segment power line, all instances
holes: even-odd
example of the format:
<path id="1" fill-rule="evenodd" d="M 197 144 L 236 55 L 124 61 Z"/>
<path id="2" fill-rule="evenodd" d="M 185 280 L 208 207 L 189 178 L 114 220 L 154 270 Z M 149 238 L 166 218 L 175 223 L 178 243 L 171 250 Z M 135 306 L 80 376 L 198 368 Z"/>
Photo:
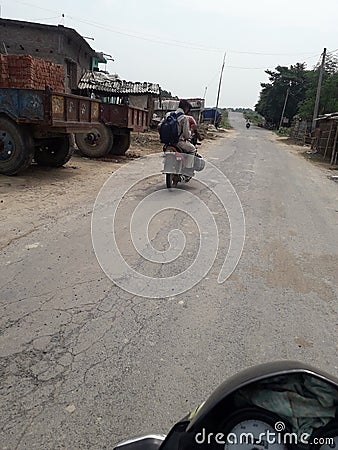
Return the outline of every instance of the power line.
<path id="1" fill-rule="evenodd" d="M 210 80 L 207 84 L 208 87 L 214 80 L 215 80 L 219 73 L 219 71 L 217 71 Z"/>
<path id="2" fill-rule="evenodd" d="M 36 19 L 40 21 L 47 20 L 58 19 L 60 16 L 52 16 L 54 17 L 42 18 Z"/>
<path id="3" fill-rule="evenodd" d="M 122 31 L 103 24 L 74 16 L 63 15 L 63 17 L 88 25 L 110 32 L 150 42 L 174 46 L 193 49 L 211 52 L 216 52 L 218 53 L 223 52 L 223 49 L 217 48 L 208 47 L 201 45 L 176 40 L 172 39 L 169 41 L 164 39 L 160 37 L 143 35 L 142 34 L 129 31 Z M 46 11 L 56 13 L 54 14 L 59 14 L 57 17 L 61 16 L 57 11 L 42 7 L 20 0 L 11 0 L 16 3 Z"/>
<path id="4" fill-rule="evenodd" d="M 328 52 L 327 51 L 326 57 L 327 55 L 328 59 L 336 60 L 337 62 L 338 56 L 338 49 L 335 49 L 335 50 Z M 317 65 L 319 64 L 318 62 Z"/>
<path id="5" fill-rule="evenodd" d="M 266 67 L 248 67 L 232 66 L 226 66 L 226 69 L 231 68 L 231 69 L 235 69 L 252 70 L 274 70 L 274 68 L 269 68 L 265 66 Z"/>
<path id="6" fill-rule="evenodd" d="M 108 26 L 95 22 L 89 21 L 85 19 L 81 19 L 73 16 L 67 16 L 73 20 L 109 31 L 115 33 L 139 39 L 146 40 L 152 42 L 181 47 L 214 52 L 223 52 L 224 50 L 219 48 L 215 48 L 197 45 L 192 43 L 174 40 L 166 41 L 161 38 L 153 36 L 152 38 L 144 36 L 140 34 L 132 32 L 119 31 Z M 295 56 L 300 55 L 297 53 L 274 53 L 238 51 L 230 50 L 226 53 L 240 54 L 274 56 Z M 317 54 L 302 52 L 303 55 L 317 56 Z"/>
<path id="7" fill-rule="evenodd" d="M 255 52 L 239 51 L 229 50 L 229 53 L 242 54 L 262 55 L 269 56 L 299 56 L 299 53 L 271 53 L 259 52 Z M 300 52 L 304 55 L 310 55 L 316 56 L 317 54 L 317 53 L 314 55 L 313 52 L 309 53 L 304 52 Z"/>
<path id="8" fill-rule="evenodd" d="M 59 14 L 58 17 L 61 15 L 57 12 L 57 11 L 35 5 L 27 2 L 16 0 L 11 0 L 11 4 L 13 2 L 17 3 L 38 9 L 50 12 L 57 14 Z"/>
<path id="9" fill-rule="evenodd" d="M 142 34 L 131 31 L 122 31 L 103 24 L 74 16 L 65 16 L 74 21 L 89 25 L 110 32 L 150 42 L 172 46 L 187 48 L 203 51 L 220 53 L 224 53 L 224 48 L 209 47 L 189 42 L 180 41 L 172 39 L 170 41 L 157 36 L 142 35 Z M 253 51 L 244 51 L 228 50 L 227 53 L 238 54 L 258 55 L 265 56 L 296 56 L 300 57 L 300 53 L 272 53 Z M 46 11 L 52 12 L 61 16 L 57 11 L 42 7 L 20 0 L 10 0 L 13 2 L 25 5 Z M 301 52 L 304 55 L 313 55 L 313 53 Z"/>
<path id="10" fill-rule="evenodd" d="M 137 33 L 131 32 L 125 32 L 119 31 L 110 27 L 94 22 L 89 21 L 85 19 L 82 19 L 71 16 L 66 16 L 75 21 L 101 29 L 112 33 L 134 38 L 154 43 L 157 43 L 166 45 L 179 47 L 192 49 L 211 52 L 221 52 L 222 50 L 220 49 L 201 46 L 194 44 L 181 41 L 170 40 L 170 41 L 163 40 L 162 38 L 152 37 L 148 37 Z"/>

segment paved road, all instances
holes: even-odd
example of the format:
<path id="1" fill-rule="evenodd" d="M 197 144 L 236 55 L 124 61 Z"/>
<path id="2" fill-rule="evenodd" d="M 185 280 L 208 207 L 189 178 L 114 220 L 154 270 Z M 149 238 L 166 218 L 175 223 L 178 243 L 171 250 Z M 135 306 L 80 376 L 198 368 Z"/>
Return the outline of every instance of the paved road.
<path id="1" fill-rule="evenodd" d="M 246 131 L 242 115 L 232 114 L 230 118 L 235 130 L 205 151 L 208 160 L 222 170 L 234 187 L 242 203 L 246 224 L 246 240 L 241 258 L 233 274 L 221 285 L 217 281 L 230 240 L 230 228 L 228 218 L 219 200 L 196 179 L 182 187 L 180 193 L 166 191 L 154 200 L 162 207 L 176 195 L 192 194 L 207 204 L 215 219 L 219 232 L 219 250 L 211 270 L 195 287 L 179 295 L 160 299 L 137 296 L 122 289 L 109 280 L 99 266 L 91 244 L 91 204 L 82 204 L 48 220 L 32 233 L 12 242 L 1 254 L 0 297 L 2 306 L 0 351 L 1 361 L 1 449 L 105 449 L 122 438 L 150 431 L 167 432 L 171 424 L 200 402 L 222 381 L 239 370 L 257 363 L 286 358 L 305 361 L 337 374 L 338 362 L 337 300 L 338 224 L 337 185 L 328 179 L 324 171 L 308 162 L 289 147 L 278 142 L 273 133 L 253 127 Z M 163 177 L 152 177 L 136 185 L 120 206 L 118 243 L 133 267 L 147 276 L 172 276 L 186 270 L 198 252 L 195 236 L 198 230 L 195 222 L 173 207 L 154 218 L 148 233 L 155 247 L 161 252 L 168 248 L 167 233 L 174 228 L 181 228 L 186 234 L 186 249 L 182 257 L 165 268 L 163 264 L 141 260 L 131 244 L 126 217 L 144 196 L 156 193 L 163 184 Z M 179 248 L 179 235 L 172 248 Z"/>

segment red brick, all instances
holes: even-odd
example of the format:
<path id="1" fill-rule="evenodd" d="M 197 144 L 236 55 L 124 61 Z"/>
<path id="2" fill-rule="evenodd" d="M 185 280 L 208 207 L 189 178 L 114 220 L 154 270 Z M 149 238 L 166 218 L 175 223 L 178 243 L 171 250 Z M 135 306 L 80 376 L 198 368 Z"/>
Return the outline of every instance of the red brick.
<path id="1" fill-rule="evenodd" d="M 34 58 L 30 55 L 0 55 L 0 67 L 1 83 L 5 82 L 7 77 L 8 82 L 11 87 L 20 87 L 45 89 L 45 85 L 50 85 L 54 91 L 65 92 L 65 80 L 64 69 L 62 65 L 58 65 L 51 62 L 36 58 Z"/>

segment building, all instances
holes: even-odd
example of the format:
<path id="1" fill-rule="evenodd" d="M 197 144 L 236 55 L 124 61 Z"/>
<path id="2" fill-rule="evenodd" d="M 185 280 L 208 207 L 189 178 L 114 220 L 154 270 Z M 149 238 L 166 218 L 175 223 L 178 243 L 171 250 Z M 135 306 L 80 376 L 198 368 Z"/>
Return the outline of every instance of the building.
<path id="1" fill-rule="evenodd" d="M 318 153 L 322 154 L 324 158 L 330 158 L 331 164 L 337 164 L 337 158 L 338 154 L 337 152 L 338 130 L 338 111 L 330 114 L 326 114 L 315 119 L 316 121 L 316 127 L 314 131 L 314 138 L 315 142 L 311 145 L 317 150 Z"/>
<path id="2" fill-rule="evenodd" d="M 178 107 L 179 103 L 179 99 L 169 99 L 163 98 L 155 101 L 154 106 L 154 112 L 161 120 L 165 116 L 167 112 L 171 111 L 175 111 Z M 195 119 L 198 124 L 199 122 L 201 113 L 204 108 L 204 99 L 196 98 L 186 99 L 192 104 L 192 109 L 190 113 Z"/>
<path id="3" fill-rule="evenodd" d="M 315 120 L 316 126 L 311 132 L 312 126 L 312 120 L 305 120 L 298 117 L 295 118 L 291 127 L 290 133 L 290 137 L 305 144 L 311 144 L 312 153 L 317 153 L 322 155 L 324 159 L 330 159 L 331 164 L 337 164 L 338 154 L 338 111 L 320 116 Z"/>
<path id="4" fill-rule="evenodd" d="M 134 82 L 121 80 L 118 75 L 108 74 L 103 72 L 91 71 L 87 71 L 80 80 L 78 86 L 77 94 L 93 97 L 100 98 L 103 102 L 119 104 L 127 104 L 133 107 L 149 110 L 148 127 L 154 111 L 154 103 L 160 94 L 160 88 L 159 84 L 147 82 Z"/>
<path id="5" fill-rule="evenodd" d="M 99 53 L 92 49 L 85 39 L 73 29 L 60 25 L 55 26 L 37 23 L 6 19 L 0 19 L 0 53 L 5 54 L 28 54 L 34 57 L 50 61 L 64 66 L 66 93 L 76 89 L 79 81 L 83 74 L 88 70 L 98 70 L 98 63 L 107 63 L 103 53 Z"/>

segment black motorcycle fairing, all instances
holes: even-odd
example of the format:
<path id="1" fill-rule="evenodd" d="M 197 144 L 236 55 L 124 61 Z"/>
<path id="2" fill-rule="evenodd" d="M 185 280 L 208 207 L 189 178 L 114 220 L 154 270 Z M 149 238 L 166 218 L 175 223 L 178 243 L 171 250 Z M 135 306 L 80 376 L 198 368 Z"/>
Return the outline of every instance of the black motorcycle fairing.
<path id="1" fill-rule="evenodd" d="M 286 376 L 286 378 L 295 374 L 307 377 L 313 377 L 326 382 L 335 389 L 332 391 L 337 392 L 336 403 L 338 409 L 338 379 L 320 370 L 313 368 L 312 366 L 294 361 L 281 361 L 252 367 L 232 377 L 220 385 L 197 411 L 188 417 L 188 423 L 186 418 L 174 426 L 161 446 L 161 450 L 187 450 L 218 449 L 224 447 L 213 444 L 209 444 L 201 445 L 196 442 L 196 435 L 202 431 L 214 436 L 221 431 L 225 433 L 228 428 L 228 424 L 236 415 L 247 414 L 247 410 L 236 405 L 236 398 L 241 390 L 250 389 L 269 379 L 273 382 L 278 376 Z M 276 421 L 278 417 L 271 411 L 265 410 L 261 410 L 260 414 L 270 415 Z M 315 450 L 311 448 L 306 447 L 306 450 Z M 298 445 L 298 449 L 303 448 Z"/>
<path id="2" fill-rule="evenodd" d="M 315 377 L 327 382 L 338 390 L 338 378 L 328 374 L 307 364 L 295 361 L 277 361 L 269 363 L 251 367 L 233 376 L 220 385 L 210 396 L 192 419 L 187 427 L 187 431 L 200 428 L 203 424 L 206 418 L 213 415 L 213 411 L 228 397 L 234 392 L 252 383 L 283 375 L 302 373 Z"/>
<path id="3" fill-rule="evenodd" d="M 313 438 L 317 439 L 331 437 L 337 437 L 338 435 L 338 417 L 337 420 L 331 421 L 329 424 L 322 428 L 317 430 L 316 431 L 313 435 Z M 310 446 L 310 450 L 319 450 L 321 447 L 321 443 L 316 443 L 318 444 L 313 444 Z M 336 448 L 336 446 L 334 447 L 331 446 L 331 448 Z"/>

